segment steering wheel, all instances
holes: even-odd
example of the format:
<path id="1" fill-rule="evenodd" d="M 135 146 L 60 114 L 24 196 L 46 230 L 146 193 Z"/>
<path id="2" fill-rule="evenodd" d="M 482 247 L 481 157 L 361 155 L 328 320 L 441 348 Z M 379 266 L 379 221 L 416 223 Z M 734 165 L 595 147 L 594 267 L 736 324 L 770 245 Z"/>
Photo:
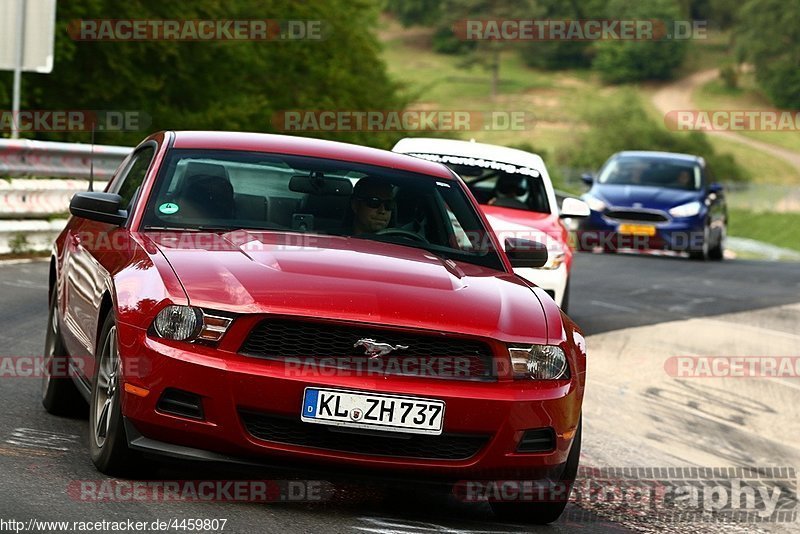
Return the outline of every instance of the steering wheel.
<path id="1" fill-rule="evenodd" d="M 400 237 L 404 237 L 409 239 L 423 243 L 429 243 L 427 239 L 421 235 L 411 231 L 398 228 L 385 228 L 385 229 L 377 231 L 375 235 L 396 235 Z"/>

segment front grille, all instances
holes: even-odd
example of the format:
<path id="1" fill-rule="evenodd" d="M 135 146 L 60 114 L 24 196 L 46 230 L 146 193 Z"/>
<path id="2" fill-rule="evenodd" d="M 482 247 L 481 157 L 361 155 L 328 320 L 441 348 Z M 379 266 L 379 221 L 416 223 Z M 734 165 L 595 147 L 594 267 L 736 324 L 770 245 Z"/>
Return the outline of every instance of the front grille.
<path id="1" fill-rule="evenodd" d="M 665 213 L 656 211 L 632 210 L 610 210 L 603 213 L 607 218 L 619 220 L 632 221 L 655 222 L 665 222 L 669 221 L 669 217 Z"/>
<path id="2" fill-rule="evenodd" d="M 302 422 L 298 419 L 246 411 L 240 411 L 240 417 L 247 431 L 254 437 L 261 440 L 285 444 L 377 456 L 446 460 L 465 460 L 477 454 L 489 440 L 488 435 L 462 435 L 458 434 L 426 435 L 393 433 L 382 431 L 346 430 L 342 428 Z"/>
<path id="3" fill-rule="evenodd" d="M 311 366 L 332 367 L 370 374 L 394 374 L 465 380 L 490 380 L 494 377 L 492 351 L 485 342 L 447 336 L 443 334 L 423 334 L 380 329 L 357 325 L 345 325 L 282 319 L 269 319 L 261 322 L 252 330 L 240 350 L 241 354 L 248 356 L 283 360 L 297 365 L 299 369 L 307 369 Z M 370 339 L 396 347 L 400 345 L 408 348 L 395 350 L 383 356 L 369 359 L 363 346 L 355 347 L 356 342 L 362 339 Z"/>

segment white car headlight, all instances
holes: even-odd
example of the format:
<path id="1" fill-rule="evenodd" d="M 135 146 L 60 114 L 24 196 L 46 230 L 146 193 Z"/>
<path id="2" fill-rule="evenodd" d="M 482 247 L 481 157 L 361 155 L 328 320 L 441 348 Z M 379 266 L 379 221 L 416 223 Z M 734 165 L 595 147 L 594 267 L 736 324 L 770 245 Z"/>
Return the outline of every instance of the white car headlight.
<path id="1" fill-rule="evenodd" d="M 547 270 L 553 270 L 558 269 L 562 265 L 566 258 L 566 253 L 563 247 L 559 244 L 554 242 L 548 246 L 548 262 L 540 269 Z"/>
<path id="2" fill-rule="evenodd" d="M 565 355 L 561 347 L 550 345 L 534 345 L 530 346 L 513 346 L 508 348 L 514 374 L 514 378 L 523 379 L 551 380 L 560 379 L 568 379 L 570 375 L 568 363 Z"/>
<path id="3" fill-rule="evenodd" d="M 203 314 L 200 309 L 188 306 L 171 305 L 166 307 L 158 313 L 153 323 L 154 330 L 158 336 L 167 339 L 181 341 L 192 339 L 196 337 L 200 332 L 203 326 Z"/>
<path id="4" fill-rule="evenodd" d="M 591 210 L 595 211 L 600 212 L 604 211 L 607 207 L 606 203 L 602 200 L 592 195 L 586 194 L 582 199 L 587 203 Z"/>
<path id="5" fill-rule="evenodd" d="M 669 210 L 670 215 L 680 218 L 683 217 L 690 217 L 694 216 L 698 214 L 702 208 L 703 204 L 698 201 L 694 201 L 689 203 L 677 206 Z"/>

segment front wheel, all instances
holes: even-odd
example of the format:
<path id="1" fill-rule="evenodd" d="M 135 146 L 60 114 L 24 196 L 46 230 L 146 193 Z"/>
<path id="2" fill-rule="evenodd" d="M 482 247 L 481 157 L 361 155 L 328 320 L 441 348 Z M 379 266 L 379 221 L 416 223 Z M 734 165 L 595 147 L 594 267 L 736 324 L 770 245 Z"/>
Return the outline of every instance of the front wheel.
<path id="1" fill-rule="evenodd" d="M 567 504 L 570 493 L 577 476 L 581 447 L 582 419 L 581 417 L 564 470 L 558 482 L 566 487 L 563 499 L 551 502 L 492 502 L 490 507 L 498 518 L 515 522 L 544 525 L 556 521 L 562 514 Z"/>
<path id="2" fill-rule="evenodd" d="M 63 416 L 77 415 L 87 406 L 69 375 L 69 357 L 63 344 L 58 320 L 57 303 L 57 288 L 53 287 L 50 301 L 47 328 L 45 341 L 44 364 L 42 370 L 41 397 L 44 408 L 51 414 Z"/>
<path id="3" fill-rule="evenodd" d="M 706 224 L 703 231 L 702 245 L 699 249 L 689 250 L 689 259 L 697 261 L 706 261 L 709 257 L 709 252 L 710 230 L 708 225 Z"/>
<path id="4" fill-rule="evenodd" d="M 99 471 L 105 474 L 114 476 L 127 474 L 135 468 L 135 458 L 133 452 L 129 449 L 124 429 L 121 405 L 120 371 L 121 367 L 118 349 L 116 322 L 112 311 L 105 320 L 101 333 L 90 404 L 90 418 L 89 447 L 91 459 Z"/>
<path id="5" fill-rule="evenodd" d="M 723 225 L 720 231 L 718 240 L 714 247 L 709 250 L 709 258 L 715 261 L 719 261 L 723 260 L 724 256 L 725 243 L 727 235 L 726 226 Z"/>

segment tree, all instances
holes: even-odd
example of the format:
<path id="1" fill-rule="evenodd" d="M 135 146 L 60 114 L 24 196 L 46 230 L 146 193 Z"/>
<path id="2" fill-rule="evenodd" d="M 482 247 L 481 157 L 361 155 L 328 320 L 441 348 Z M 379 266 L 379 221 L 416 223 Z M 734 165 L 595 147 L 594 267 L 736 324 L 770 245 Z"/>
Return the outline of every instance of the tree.
<path id="1" fill-rule="evenodd" d="M 292 0 L 196 0 L 192 2 L 164 2 L 160 0 L 133 0 L 123 3 L 112 0 L 72 0 L 58 4 L 54 71 L 48 75 L 26 74 L 23 81 L 24 106 L 29 109 L 139 110 L 153 119 L 146 131 L 97 134 L 99 143 L 134 144 L 150 132 L 162 129 L 201 129 L 275 131 L 271 117 L 281 110 L 401 110 L 405 104 L 381 60 L 379 43 L 370 29 L 376 25 L 377 5 L 369 0 L 331 0 L 324 2 L 296 2 Z M 95 42 L 74 41 L 67 35 L 67 26 L 73 19 L 271 19 L 324 21 L 323 40 L 189 42 L 185 41 Z M 368 132 L 307 132 L 302 133 L 387 148 L 402 135 Z M 87 141 L 89 134 L 46 133 L 37 137 L 62 140 Z"/>
<path id="2" fill-rule="evenodd" d="M 552 70 L 556 70 L 576 68 L 587 68 L 591 65 L 593 53 L 591 41 L 556 40 L 558 41 L 536 41 L 524 44 L 521 53 L 526 64 L 530 66 Z M 543 10 L 543 18 L 551 20 L 575 20 L 598 19 L 604 18 L 605 0 L 538 0 Z"/>
<path id="3" fill-rule="evenodd" d="M 451 24 L 455 24 L 461 21 L 473 20 L 497 21 L 535 18 L 541 14 L 541 10 L 535 0 L 445 0 L 444 11 L 449 14 Z M 485 38 L 474 41 L 474 46 L 468 49 L 464 60 L 460 62 L 460 66 L 470 68 L 474 66 L 479 66 L 490 72 L 491 79 L 490 93 L 493 100 L 499 92 L 501 56 L 504 51 L 519 44 L 515 42 L 505 41 L 501 39 L 489 39 Z"/>
<path id="4" fill-rule="evenodd" d="M 753 62 L 756 69 L 756 79 L 766 94 L 776 106 L 791 109 L 800 108 L 800 35 L 797 30 L 800 26 L 800 5 L 796 2 L 783 2 L 779 0 L 748 0 L 742 8 L 740 22 L 736 30 L 740 55 Z"/>
<path id="5" fill-rule="evenodd" d="M 595 43 L 596 54 L 593 66 L 600 74 L 604 81 L 611 83 L 621 83 L 652 79 L 669 79 L 675 69 L 682 64 L 687 50 L 687 42 L 680 40 L 663 39 L 643 41 L 625 40 L 610 40 Z M 610 0 L 606 8 L 606 14 L 609 19 L 632 20 L 644 20 L 653 19 L 667 22 L 681 19 L 681 13 L 674 0 L 650 0 L 646 3 L 639 0 Z"/>
<path id="6" fill-rule="evenodd" d="M 404 26 L 422 25 L 420 26 L 430 26 L 437 23 L 440 19 L 442 15 L 442 0 L 386 0 L 385 10 L 395 16 Z"/>

